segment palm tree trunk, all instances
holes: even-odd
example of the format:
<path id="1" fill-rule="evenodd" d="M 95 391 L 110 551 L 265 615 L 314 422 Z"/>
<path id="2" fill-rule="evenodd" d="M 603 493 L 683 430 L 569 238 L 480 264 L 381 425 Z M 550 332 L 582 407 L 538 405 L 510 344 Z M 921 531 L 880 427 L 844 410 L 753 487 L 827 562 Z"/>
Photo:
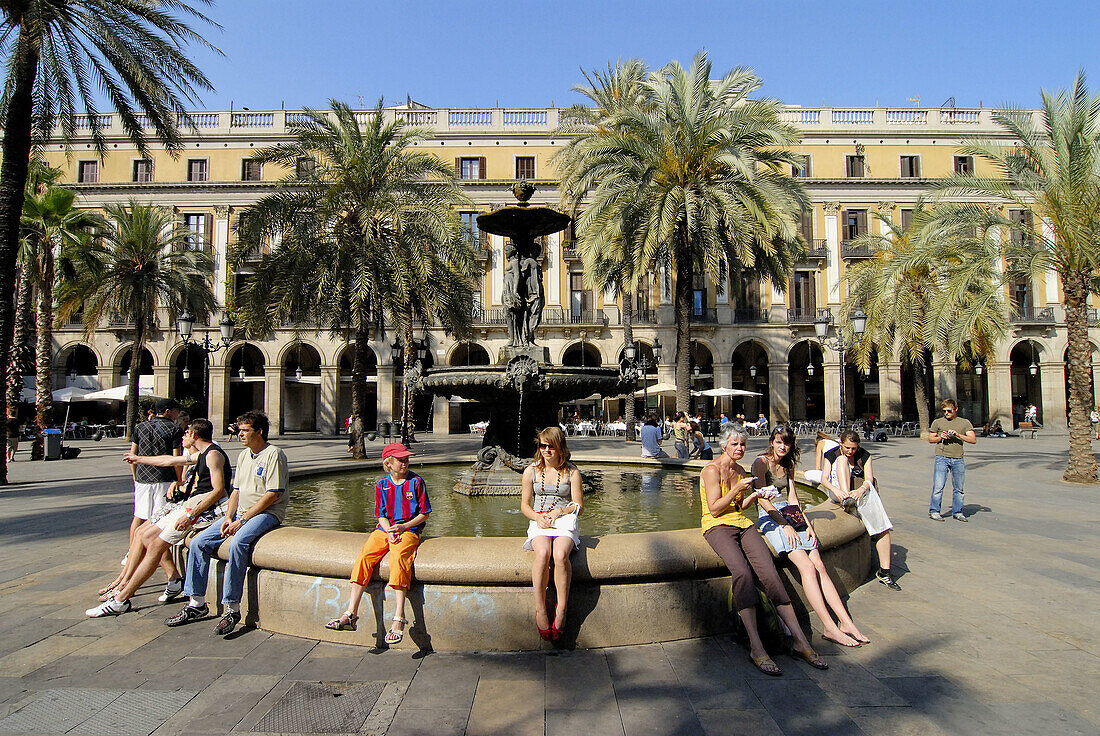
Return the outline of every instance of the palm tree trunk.
<path id="1" fill-rule="evenodd" d="M 1067 330 L 1067 349 L 1069 380 L 1069 457 L 1063 480 L 1072 482 L 1093 483 L 1097 481 L 1097 464 L 1092 449 L 1090 426 L 1091 347 L 1087 333 L 1087 301 L 1089 294 L 1087 274 L 1079 272 L 1061 275 L 1065 303 Z"/>
<path id="2" fill-rule="evenodd" d="M 7 401 L 7 417 L 18 418 L 18 406 L 24 384 L 24 377 L 27 358 L 27 342 L 30 337 L 29 321 L 32 309 L 32 292 L 29 280 L 20 272 L 17 282 L 16 291 L 14 323 L 10 362 L 7 371 L 6 391 Z"/>
<path id="3" fill-rule="evenodd" d="M 622 319 L 624 339 L 624 344 L 631 346 L 634 342 L 632 321 L 633 319 L 633 302 L 631 293 L 622 292 Z M 635 425 L 635 399 L 632 392 L 627 398 L 624 414 L 625 422 L 627 426 L 626 436 L 627 442 L 636 440 Z M 646 379 L 643 374 L 642 380 Z"/>
<path id="4" fill-rule="evenodd" d="M 366 385 L 366 366 L 368 353 L 370 349 L 369 344 L 370 328 L 362 321 L 355 334 L 355 345 L 353 351 L 352 382 L 352 419 L 350 440 L 352 448 L 352 456 L 356 459 L 363 459 L 366 455 L 363 442 L 363 437 L 366 431 L 365 420 L 367 396 Z"/>
<path id="5" fill-rule="evenodd" d="M 914 384 L 914 393 L 921 436 L 926 436 L 930 425 L 930 416 L 926 386 L 927 378 L 927 365 L 921 361 L 913 364 Z"/>
<path id="6" fill-rule="evenodd" d="M 36 315 L 36 330 L 37 334 L 35 357 L 36 392 L 36 416 L 38 427 L 32 449 L 32 460 L 41 457 L 43 441 L 42 430 L 54 424 L 52 397 L 53 384 L 52 377 L 53 340 L 52 333 L 53 309 L 53 256 L 50 243 L 43 238 L 38 244 L 41 267 L 41 281 L 38 285 L 38 293 Z"/>
<path id="7" fill-rule="evenodd" d="M 675 260 L 675 286 L 674 299 L 675 303 L 676 353 L 675 379 L 676 385 L 676 411 L 689 412 L 691 407 L 691 355 L 691 321 L 693 301 L 693 264 L 687 241 L 687 235 L 682 226 L 676 240 L 679 240 Z"/>
<path id="8" fill-rule="evenodd" d="M 33 89 L 37 71 L 38 55 L 36 47 L 21 26 L 11 62 L 13 86 L 11 96 L 8 101 L 0 166 L 0 375 L 7 376 L 13 333 L 13 300 L 16 258 L 19 246 L 20 226 L 31 148 Z M 7 484 L 6 455 L 0 454 L 0 485 Z"/>
<path id="9" fill-rule="evenodd" d="M 144 317 L 139 315 L 136 321 L 135 340 L 131 350 L 129 373 L 129 383 L 127 389 L 126 423 L 127 439 L 132 438 L 134 429 L 138 419 L 139 408 L 138 403 L 141 360 L 146 337 Z"/>

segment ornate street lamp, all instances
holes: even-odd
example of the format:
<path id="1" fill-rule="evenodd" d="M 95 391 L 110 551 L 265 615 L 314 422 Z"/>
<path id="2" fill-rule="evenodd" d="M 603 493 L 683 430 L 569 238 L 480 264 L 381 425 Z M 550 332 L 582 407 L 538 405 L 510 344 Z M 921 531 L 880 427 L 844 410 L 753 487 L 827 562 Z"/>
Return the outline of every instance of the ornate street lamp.
<path id="1" fill-rule="evenodd" d="M 838 351 L 840 365 L 840 425 L 844 425 L 846 408 L 845 393 L 845 364 L 844 353 L 856 345 L 863 336 L 866 326 L 866 315 L 858 307 L 851 317 L 851 324 L 855 337 L 855 341 L 848 341 L 835 327 L 830 336 L 830 327 L 832 323 L 832 316 L 827 312 L 822 312 L 814 322 L 815 333 L 823 348 L 829 347 Z M 812 354 L 806 373 L 812 377 Z"/>
<path id="2" fill-rule="evenodd" d="M 223 312 L 223 316 L 219 323 L 220 339 L 216 340 L 211 339 L 209 332 L 205 330 L 201 341 L 195 341 L 194 336 L 194 327 L 195 317 L 186 309 L 177 317 L 177 331 L 185 346 L 197 348 L 203 352 L 203 396 L 208 402 L 209 392 L 209 356 L 223 350 L 227 350 L 233 340 L 235 328 L 235 322 L 227 313 Z M 180 376 L 186 381 L 191 377 L 186 355 L 185 364 Z M 243 364 L 238 374 L 242 379 L 245 374 Z"/>

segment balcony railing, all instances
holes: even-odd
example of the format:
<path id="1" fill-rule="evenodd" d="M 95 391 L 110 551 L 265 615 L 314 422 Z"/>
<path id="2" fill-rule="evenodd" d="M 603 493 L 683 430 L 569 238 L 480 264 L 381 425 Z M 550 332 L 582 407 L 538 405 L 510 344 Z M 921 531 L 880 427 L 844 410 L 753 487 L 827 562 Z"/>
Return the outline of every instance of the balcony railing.
<path id="1" fill-rule="evenodd" d="M 656 311 L 650 309 L 633 311 L 631 319 L 633 324 L 656 324 L 657 318 Z"/>
<path id="2" fill-rule="evenodd" d="M 1054 307 L 1038 308 L 1013 305 L 1011 321 L 1015 323 L 1040 324 L 1055 324 Z"/>
<path id="3" fill-rule="evenodd" d="M 865 259 L 875 257 L 878 251 L 874 246 L 866 244 L 858 244 L 851 240 L 844 240 L 841 244 L 841 254 L 843 258 L 850 259 Z"/>
<path id="4" fill-rule="evenodd" d="M 700 310 L 693 310 L 690 318 L 690 322 L 704 324 L 717 324 L 718 322 L 717 309 L 709 308 L 705 308 Z"/>
<path id="5" fill-rule="evenodd" d="M 583 325 L 604 326 L 608 324 L 608 318 L 602 309 L 573 310 L 560 307 L 547 307 L 543 309 L 542 320 L 543 324 L 552 325 Z"/>
<path id="6" fill-rule="evenodd" d="M 562 256 L 564 260 L 569 261 L 580 260 L 580 255 L 573 240 L 569 240 L 567 241 L 563 241 L 562 246 Z"/>
<path id="7" fill-rule="evenodd" d="M 475 325 L 502 325 L 506 324 L 506 315 L 503 307 L 477 307 L 472 310 L 472 323 Z"/>
<path id="8" fill-rule="evenodd" d="M 805 261 L 827 260 L 828 250 L 827 240 L 823 239 L 817 239 L 808 243 L 806 252 Z"/>
<path id="9" fill-rule="evenodd" d="M 745 307 L 739 307 L 734 309 L 732 315 L 734 324 L 760 324 L 769 322 L 769 311 L 765 309 Z"/>
<path id="10" fill-rule="evenodd" d="M 831 310 L 827 308 L 823 309 L 809 308 L 788 308 L 787 313 L 788 324 L 803 324 L 807 325 L 812 324 L 820 317 L 831 319 Z"/>

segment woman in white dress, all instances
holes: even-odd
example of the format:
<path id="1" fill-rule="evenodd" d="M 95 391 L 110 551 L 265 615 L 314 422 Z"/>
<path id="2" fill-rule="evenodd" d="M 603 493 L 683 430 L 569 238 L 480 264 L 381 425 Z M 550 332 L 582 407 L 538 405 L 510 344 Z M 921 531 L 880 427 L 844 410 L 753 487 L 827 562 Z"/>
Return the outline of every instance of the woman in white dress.
<path id="1" fill-rule="evenodd" d="M 530 521 L 524 549 L 535 552 L 532 574 L 536 626 L 542 640 L 559 640 L 564 629 L 571 576 L 570 555 L 579 543 L 577 520 L 583 510 L 583 497 L 580 472 L 569 460 L 570 455 L 564 434 L 554 425 L 538 432 L 536 457 L 523 473 L 522 482 L 521 511 Z M 546 608 L 546 590 L 549 580 L 549 567 L 551 558 L 554 562 L 554 582 L 556 594 L 556 605 L 552 622 Z"/>

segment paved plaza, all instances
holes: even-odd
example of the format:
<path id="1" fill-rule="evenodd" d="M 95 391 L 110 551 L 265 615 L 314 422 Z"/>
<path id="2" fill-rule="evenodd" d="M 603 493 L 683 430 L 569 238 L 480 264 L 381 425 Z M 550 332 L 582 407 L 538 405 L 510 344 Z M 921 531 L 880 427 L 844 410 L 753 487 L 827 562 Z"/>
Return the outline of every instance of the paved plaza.
<path id="1" fill-rule="evenodd" d="M 717 734 L 1100 734 L 1100 637 L 1096 633 L 1096 612 L 1100 609 L 1099 488 L 1062 484 L 1066 438 L 980 440 L 967 454 L 966 523 L 930 521 L 927 513 L 933 447 L 918 439 L 899 439 L 871 447 L 884 501 L 896 526 L 894 567 L 903 592 L 893 592 L 871 580 L 853 593 L 848 606 L 872 645 L 847 650 L 814 636 L 813 643 L 832 665 L 824 673 L 780 655 L 783 678 L 767 678 L 753 668 L 743 647 L 726 637 L 601 650 L 494 654 L 414 654 L 326 644 L 243 628 L 223 641 L 211 633 L 215 621 L 169 630 L 161 620 L 180 606 L 156 603 L 164 581 L 159 572 L 134 600 L 137 612 L 114 618 L 86 619 L 83 612 L 95 602 L 95 590 L 116 575 L 132 508 L 131 483 L 120 440 L 77 442 L 85 450 L 78 460 L 30 464 L 25 448 L 10 469 L 11 485 L 0 489 L 0 733 L 156 734 L 299 733 L 611 735 Z M 350 467 L 343 439 L 283 438 L 293 473 L 336 465 Z M 571 441 L 578 463 L 588 454 L 637 454 L 638 447 L 610 437 Z M 424 436 L 421 454 L 466 454 L 477 450 L 476 438 Z"/>

